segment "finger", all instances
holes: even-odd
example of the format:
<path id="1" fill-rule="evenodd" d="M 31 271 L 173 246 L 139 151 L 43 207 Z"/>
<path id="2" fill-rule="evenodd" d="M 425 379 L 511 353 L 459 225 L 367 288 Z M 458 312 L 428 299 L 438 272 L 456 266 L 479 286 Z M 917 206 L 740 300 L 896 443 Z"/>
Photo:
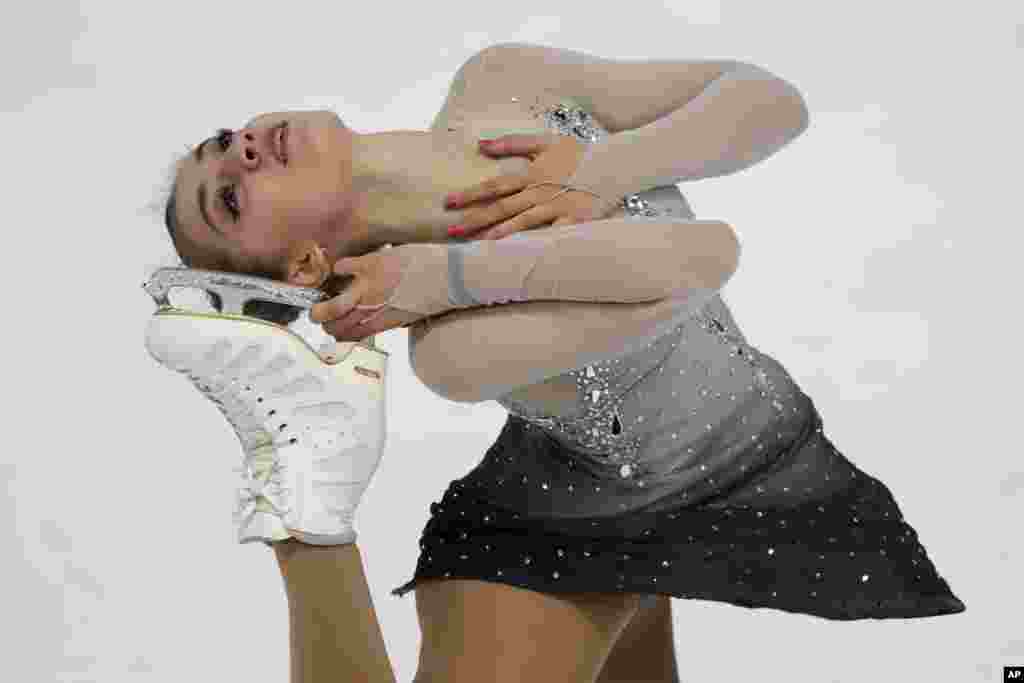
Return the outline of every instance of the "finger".
<path id="1" fill-rule="evenodd" d="M 501 223 L 489 229 L 479 237 L 483 239 L 500 239 L 517 232 L 531 229 L 549 223 L 559 215 L 556 208 L 546 205 L 540 205 L 522 213 L 507 221 Z"/>
<path id="2" fill-rule="evenodd" d="M 467 237 L 519 214 L 536 205 L 536 201 L 530 198 L 528 193 L 519 193 L 511 196 L 501 198 L 488 205 L 465 212 L 460 223 L 461 230 L 456 233 L 449 233 L 453 236 Z"/>
<path id="3" fill-rule="evenodd" d="M 361 272 L 365 257 L 361 256 L 355 257 L 347 257 L 338 259 L 333 266 L 334 273 L 339 275 L 354 274 Z"/>
<path id="4" fill-rule="evenodd" d="M 528 154 L 539 152 L 550 143 L 549 136 L 545 135 L 519 134 L 510 134 L 487 141 L 481 141 L 480 148 L 487 153 L 495 156 Z"/>
<path id="5" fill-rule="evenodd" d="M 364 326 L 374 319 L 389 311 L 391 307 L 386 304 L 362 307 L 358 305 L 355 309 L 362 310 L 363 316 L 358 324 Z"/>
<path id="6" fill-rule="evenodd" d="M 496 176 L 462 191 L 453 193 L 448 196 L 447 207 L 452 208 L 463 206 L 476 202 L 506 196 L 520 191 L 531 182 L 527 176 L 509 175 Z"/>
<path id="7" fill-rule="evenodd" d="M 323 323 L 342 318 L 355 308 L 363 293 L 354 287 L 350 288 L 338 295 L 326 301 L 315 304 L 310 310 L 310 320 L 315 323 Z"/>
<path id="8" fill-rule="evenodd" d="M 323 324 L 323 329 L 330 335 L 339 341 L 355 341 L 369 334 L 364 332 L 360 325 L 365 315 L 363 311 L 354 308 L 340 318 L 328 321 Z"/>
<path id="9" fill-rule="evenodd" d="M 405 319 L 402 311 L 389 307 L 385 307 L 380 310 L 362 318 L 354 320 L 350 327 L 345 330 L 346 340 L 359 341 L 373 335 L 400 327 L 399 322 Z"/>

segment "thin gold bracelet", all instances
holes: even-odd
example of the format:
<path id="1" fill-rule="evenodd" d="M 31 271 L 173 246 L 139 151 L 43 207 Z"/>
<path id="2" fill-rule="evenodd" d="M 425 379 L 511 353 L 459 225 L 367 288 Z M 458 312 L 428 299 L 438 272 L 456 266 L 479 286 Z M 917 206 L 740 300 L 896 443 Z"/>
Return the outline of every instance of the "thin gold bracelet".
<path id="1" fill-rule="evenodd" d="M 554 194 L 549 200 L 561 195 L 566 192 L 573 190 L 584 192 L 589 194 L 597 198 L 602 201 L 605 201 L 604 197 L 596 193 L 583 188 L 551 181 L 545 181 L 531 184 L 523 188 L 524 190 L 543 185 L 555 185 L 564 188 L 561 192 Z"/>

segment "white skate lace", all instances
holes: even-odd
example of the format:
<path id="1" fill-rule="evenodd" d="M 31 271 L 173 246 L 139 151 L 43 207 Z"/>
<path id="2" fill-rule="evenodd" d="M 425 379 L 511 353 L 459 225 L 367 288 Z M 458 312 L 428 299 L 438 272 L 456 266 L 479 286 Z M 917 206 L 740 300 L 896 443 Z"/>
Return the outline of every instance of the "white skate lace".
<path id="1" fill-rule="evenodd" d="M 236 523 L 244 525 L 259 508 L 279 516 L 288 513 L 288 490 L 284 487 L 283 476 L 287 466 L 279 458 L 279 450 L 293 445 L 298 441 L 294 437 L 284 441 L 274 441 L 263 425 L 263 420 L 254 413 L 249 402 L 241 394 L 253 391 L 253 386 L 239 383 L 237 378 L 226 381 L 216 376 L 207 380 L 187 372 L 188 377 L 201 393 L 213 402 L 231 425 L 239 439 L 244 451 L 243 463 L 233 470 L 243 478 L 243 484 L 237 491 L 237 506 L 234 514 Z"/>

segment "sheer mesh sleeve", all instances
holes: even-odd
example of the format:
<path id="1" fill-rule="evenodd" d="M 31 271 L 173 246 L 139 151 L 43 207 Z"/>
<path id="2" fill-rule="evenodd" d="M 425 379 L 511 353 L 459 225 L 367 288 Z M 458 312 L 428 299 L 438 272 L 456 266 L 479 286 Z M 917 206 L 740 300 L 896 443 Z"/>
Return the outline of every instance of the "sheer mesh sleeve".
<path id="1" fill-rule="evenodd" d="M 686 296 L 688 292 L 718 288 L 735 270 L 739 247 L 734 231 L 724 222 L 712 220 L 669 220 L 658 218 L 633 217 L 607 219 L 521 232 L 499 240 L 479 240 L 457 244 L 414 243 L 397 246 L 405 264 L 401 279 L 387 303 L 391 307 L 431 317 L 458 308 L 526 301 L 567 301 L 629 303 L 652 301 L 671 296 Z"/>
<path id="2" fill-rule="evenodd" d="M 739 247 L 731 227 L 719 221 L 684 221 L 633 217 L 628 219 L 611 219 L 520 233 L 498 241 L 483 240 L 456 246 L 425 244 L 403 245 L 397 249 L 413 248 L 424 257 L 412 261 L 392 299 L 392 306 L 439 317 L 413 325 L 410 337 L 410 358 L 415 374 L 434 392 L 453 401 L 476 402 L 495 398 L 597 360 L 628 354 L 669 330 L 711 298 L 736 270 Z M 449 255 L 460 248 L 471 248 L 463 257 L 461 269 L 452 268 Z"/>
<path id="3" fill-rule="evenodd" d="M 434 393 L 451 401 L 471 403 L 493 400 L 526 386 L 530 386 L 585 365 L 633 353 L 692 315 L 716 290 L 702 290 L 642 303 L 530 302 L 454 311 L 432 320 L 415 324 L 410 329 L 410 363 L 416 376 Z"/>
<path id="4" fill-rule="evenodd" d="M 714 221 L 669 221 L 631 217 L 517 234 L 496 242 L 474 242 L 456 246 L 419 244 L 399 246 L 416 250 L 391 305 L 438 318 L 411 327 L 410 354 L 415 372 L 433 391 L 454 401 L 479 401 L 493 399 L 595 361 L 626 354 L 672 328 L 717 292 L 735 269 L 739 248 L 729 227 Z M 460 70 L 441 115 L 461 109 L 480 110 L 499 93 L 549 92 L 574 99 L 610 133 L 601 143 L 592 143 L 569 183 L 592 190 L 614 204 L 624 196 L 653 188 L 735 172 L 767 158 L 807 128 L 808 115 L 802 96 L 791 84 L 761 68 L 733 60 L 612 60 L 576 51 L 525 43 L 502 43 L 478 53 Z"/>
<path id="5" fill-rule="evenodd" d="M 591 144 L 577 171 L 567 182 L 590 190 L 605 198 L 609 208 L 624 196 L 658 187 L 734 173 L 767 159 L 806 130 L 809 120 L 808 109 L 800 92 L 787 81 L 758 66 L 732 60 L 612 60 L 577 51 L 525 43 L 503 43 L 480 52 L 459 83 L 464 90 L 456 106 L 474 106 L 478 100 L 494 99 L 496 90 L 525 93 L 543 90 L 572 98 L 593 115 L 610 134 L 602 142 Z"/>

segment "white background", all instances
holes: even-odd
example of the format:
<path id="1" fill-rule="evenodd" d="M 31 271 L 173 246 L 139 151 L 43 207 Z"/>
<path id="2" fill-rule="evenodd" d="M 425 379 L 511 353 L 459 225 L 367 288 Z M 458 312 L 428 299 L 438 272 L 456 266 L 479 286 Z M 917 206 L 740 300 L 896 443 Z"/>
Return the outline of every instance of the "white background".
<path id="1" fill-rule="evenodd" d="M 999 681 L 1003 664 L 1024 664 L 1021 523 L 1019 291 L 1022 19 L 1017 3 L 892 1 L 823 2 L 719 0 L 543 3 L 175 2 L 9 2 L 0 17 L 0 171 L 3 175 L 4 447 L 0 452 L 1 500 L 3 678 L 16 682 L 287 680 L 287 606 L 271 550 L 235 544 L 231 514 L 239 445 L 221 415 L 181 377 L 158 366 L 144 351 L 142 333 L 153 304 L 139 288 L 149 267 L 172 262 L 158 211 L 175 157 L 219 126 L 237 127 L 255 113 L 286 108 L 331 107 L 355 130 L 427 129 L 456 68 L 475 51 L 497 42 L 522 40 L 620 58 L 732 58 L 760 65 L 798 85 L 811 108 L 811 129 L 762 165 L 733 175 L 681 186 L 699 218 L 727 219 L 741 235 L 744 260 L 724 294 L 753 344 L 783 362 L 818 406 L 832 442 L 861 468 L 887 483 L 943 576 L 968 607 L 962 615 L 916 620 L 837 622 L 697 600 L 673 600 L 679 664 L 685 681 L 783 680 L 790 682 Z M 479 461 L 506 418 L 498 404 L 449 404 L 418 384 L 408 368 L 404 330 L 381 337 L 391 356 L 388 448 L 357 519 L 369 581 L 398 679 L 412 680 L 419 639 L 412 594 L 398 600 L 388 592 L 411 577 L 430 502 Z"/>

